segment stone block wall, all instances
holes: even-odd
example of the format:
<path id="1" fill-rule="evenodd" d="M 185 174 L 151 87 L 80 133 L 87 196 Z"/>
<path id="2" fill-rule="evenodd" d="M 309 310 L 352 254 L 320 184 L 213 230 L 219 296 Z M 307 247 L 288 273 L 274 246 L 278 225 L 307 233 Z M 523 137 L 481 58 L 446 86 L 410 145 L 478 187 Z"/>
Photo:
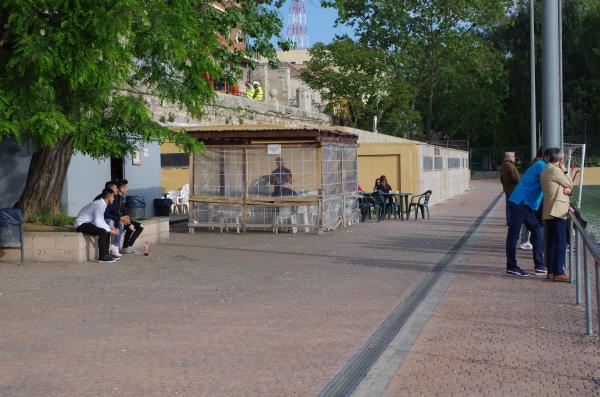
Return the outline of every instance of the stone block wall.
<path id="1" fill-rule="evenodd" d="M 25 257 L 27 262 L 78 262 L 93 261 L 97 259 L 97 238 L 74 232 L 26 232 L 24 236 Z M 146 241 L 151 245 L 167 242 L 169 238 L 169 218 L 153 218 L 141 222 L 145 229 L 134 245 L 137 249 L 142 250 Z M 20 262 L 20 248 L 4 248 L 0 247 L 0 262 Z"/>
<path id="2" fill-rule="evenodd" d="M 199 119 L 193 118 L 182 109 L 175 105 L 162 102 L 159 98 L 138 90 L 128 93 L 141 96 L 148 105 L 155 119 L 166 123 L 204 125 L 251 124 L 267 124 L 284 123 L 292 125 L 308 124 L 331 125 L 331 119 L 328 115 L 285 105 L 277 101 L 268 99 L 268 95 L 265 95 L 265 100 L 260 102 L 239 96 L 217 93 L 217 97 L 214 103 L 206 106 L 203 116 Z"/>

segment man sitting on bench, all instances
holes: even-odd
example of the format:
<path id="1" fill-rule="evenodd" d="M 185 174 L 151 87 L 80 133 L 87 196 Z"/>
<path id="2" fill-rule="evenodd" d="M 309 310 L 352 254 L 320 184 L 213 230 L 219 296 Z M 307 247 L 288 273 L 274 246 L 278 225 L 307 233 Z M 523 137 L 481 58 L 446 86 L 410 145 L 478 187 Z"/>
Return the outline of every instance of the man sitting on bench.
<path id="1" fill-rule="evenodd" d="M 75 221 L 75 225 L 76 231 L 87 235 L 98 236 L 98 243 L 99 255 L 98 262 L 105 262 L 109 263 L 114 262 L 118 259 L 109 254 L 110 234 L 116 235 L 119 231 L 115 228 L 108 225 L 103 217 L 107 206 L 113 202 L 114 194 L 112 190 L 108 189 L 104 189 L 101 194 L 101 198 L 93 201 L 82 208 Z"/>
<path id="2" fill-rule="evenodd" d="M 123 245 L 123 252 L 126 254 L 131 254 L 136 255 L 141 253 L 133 247 L 136 240 L 139 237 L 143 230 L 143 226 L 141 223 L 131 220 L 129 216 L 125 197 L 128 192 L 128 181 L 124 179 L 117 181 L 117 190 L 114 203 L 109 207 L 111 217 L 118 216 L 121 222 L 125 227 L 126 230 Z"/>

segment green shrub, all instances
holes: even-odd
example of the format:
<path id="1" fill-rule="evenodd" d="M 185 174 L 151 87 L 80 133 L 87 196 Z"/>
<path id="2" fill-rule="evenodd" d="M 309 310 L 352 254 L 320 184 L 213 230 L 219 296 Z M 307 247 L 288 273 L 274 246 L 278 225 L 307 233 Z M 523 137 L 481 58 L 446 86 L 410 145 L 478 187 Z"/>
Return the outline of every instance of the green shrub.
<path id="1" fill-rule="evenodd" d="M 27 223 L 49 226 L 72 226 L 75 218 L 71 217 L 66 214 L 62 213 L 56 214 L 52 214 L 48 212 L 39 213 L 33 214 L 27 217 L 26 220 Z"/>

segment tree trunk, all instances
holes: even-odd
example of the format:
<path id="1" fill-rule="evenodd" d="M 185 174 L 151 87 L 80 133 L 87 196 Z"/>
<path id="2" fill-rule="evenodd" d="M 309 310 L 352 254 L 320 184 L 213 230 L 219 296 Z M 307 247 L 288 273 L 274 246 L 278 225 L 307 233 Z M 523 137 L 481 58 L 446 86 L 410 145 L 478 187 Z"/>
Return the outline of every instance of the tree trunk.
<path id="1" fill-rule="evenodd" d="M 65 138 L 52 147 L 44 147 L 36 150 L 31 160 L 26 184 L 18 203 L 18 207 L 21 208 L 25 217 L 35 213 L 48 212 L 55 214 L 60 212 L 62 194 L 64 183 L 68 169 L 73 153 L 73 149 L 67 138 Z"/>
<path id="2" fill-rule="evenodd" d="M 434 94 L 433 79 L 432 77 L 428 97 L 428 112 L 426 122 L 426 136 L 428 141 L 432 139 L 433 131 L 433 104 Z"/>

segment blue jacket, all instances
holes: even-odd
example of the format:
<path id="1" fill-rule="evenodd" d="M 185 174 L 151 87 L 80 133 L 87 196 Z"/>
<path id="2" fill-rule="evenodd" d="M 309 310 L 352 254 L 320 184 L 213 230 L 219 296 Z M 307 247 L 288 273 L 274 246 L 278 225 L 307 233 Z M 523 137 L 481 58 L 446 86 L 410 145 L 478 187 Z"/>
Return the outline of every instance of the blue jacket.
<path id="1" fill-rule="evenodd" d="M 528 168 L 521 178 L 515 189 L 509 197 L 509 201 L 517 205 L 518 205 L 522 202 L 534 211 L 538 210 L 543 198 L 543 193 L 540 181 L 541 174 L 547 163 L 543 160 L 538 160 Z"/>

